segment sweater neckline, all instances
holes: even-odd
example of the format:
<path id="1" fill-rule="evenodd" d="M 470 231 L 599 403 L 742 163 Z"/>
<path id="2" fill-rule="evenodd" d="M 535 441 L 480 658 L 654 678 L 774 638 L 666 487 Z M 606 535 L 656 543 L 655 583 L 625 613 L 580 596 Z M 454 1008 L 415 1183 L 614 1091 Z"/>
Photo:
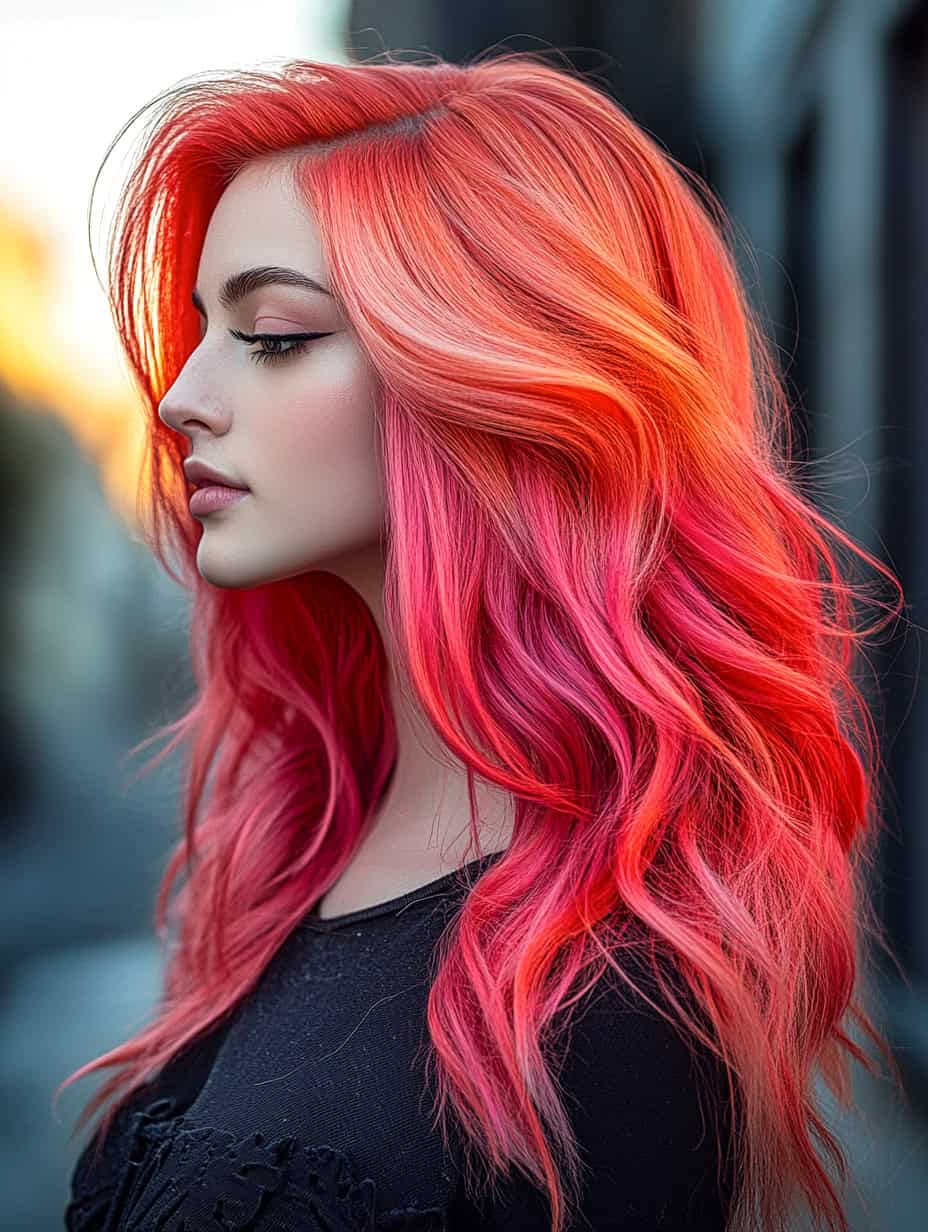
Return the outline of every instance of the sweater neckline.
<path id="1" fill-rule="evenodd" d="M 476 858 L 426 883 L 387 900 L 333 916 L 325 917 L 318 916 L 318 902 L 304 918 L 304 925 L 315 931 L 326 931 L 354 924 L 391 913 L 396 913 L 422 899 L 435 897 L 467 883 L 470 879 L 469 874 L 478 875 L 504 854 L 504 851 L 495 851 Z"/>

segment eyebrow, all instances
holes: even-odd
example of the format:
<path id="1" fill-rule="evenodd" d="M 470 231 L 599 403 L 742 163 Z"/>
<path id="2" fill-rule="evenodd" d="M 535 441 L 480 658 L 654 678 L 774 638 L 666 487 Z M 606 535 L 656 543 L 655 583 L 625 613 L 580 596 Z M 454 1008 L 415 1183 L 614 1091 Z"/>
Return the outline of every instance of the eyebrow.
<path id="1" fill-rule="evenodd" d="M 228 277 L 223 284 L 219 292 L 219 302 L 226 310 L 230 310 L 250 293 L 262 287 L 270 285 L 283 285 L 331 296 L 331 290 L 308 275 L 291 268 L 274 266 L 261 266 L 243 270 Z M 202 299 L 195 288 L 192 293 L 192 303 L 203 316 L 207 316 Z"/>

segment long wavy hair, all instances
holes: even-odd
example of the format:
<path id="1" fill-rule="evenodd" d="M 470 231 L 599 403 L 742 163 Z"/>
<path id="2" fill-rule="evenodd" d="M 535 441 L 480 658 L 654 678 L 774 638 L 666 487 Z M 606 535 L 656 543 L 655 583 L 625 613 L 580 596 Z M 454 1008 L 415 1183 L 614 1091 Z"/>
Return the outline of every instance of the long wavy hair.
<path id="1" fill-rule="evenodd" d="M 730 1228 L 783 1229 L 797 1196 L 834 1231 L 848 1226 L 827 1162 L 846 1180 L 848 1162 L 813 1098 L 817 1076 L 849 1108 L 849 1057 L 877 1072 L 849 1029 L 861 1027 L 900 1079 L 891 1050 L 863 1006 L 873 941 L 891 952 L 868 895 L 884 784 L 875 721 L 857 681 L 862 645 L 905 606 L 896 576 L 824 515 L 796 482 L 787 383 L 736 272 L 734 226 L 705 182 L 679 164 L 597 85 L 536 53 L 512 51 L 455 65 L 436 58 L 343 65 L 303 60 L 187 78 L 146 105 L 155 117 L 121 195 L 108 250 L 113 317 L 148 415 L 139 514 L 147 541 L 169 575 L 193 595 L 190 642 L 197 692 L 186 713 L 141 743 L 170 738 L 143 773 L 185 742 L 183 827 L 158 892 L 154 923 L 166 956 L 163 996 L 151 1025 L 70 1075 L 55 1091 L 98 1068 L 120 1066 L 87 1104 L 76 1128 L 114 1094 L 98 1139 L 133 1091 L 245 999 L 289 934 L 350 862 L 388 787 L 398 753 L 384 647 L 371 613 L 355 591 L 324 569 L 253 588 L 220 590 L 200 579 L 194 562 L 201 527 L 188 511 L 181 438 L 160 421 L 157 406 L 200 338 L 191 294 L 206 225 L 223 189 L 250 159 L 284 157 L 319 226 L 335 297 L 382 382 L 377 411 L 385 474 L 385 611 L 399 663 L 428 719 L 468 772 L 510 792 L 515 806 L 511 845 L 477 881 L 435 950 L 427 1016 L 438 1123 L 447 1142 L 449 1113 L 494 1177 L 516 1166 L 549 1196 L 553 1232 L 566 1228 L 579 1202 L 580 1156 L 545 1051 L 554 1028 L 610 967 L 636 987 L 622 955 L 643 952 L 678 1027 L 721 1062 L 734 1112 L 730 1145 L 738 1168 Z M 879 572 L 897 594 L 893 607 L 851 576 L 852 555 Z M 858 619 L 861 601 L 884 612 L 869 628 Z M 665 978 L 661 955 L 672 958 L 680 987 Z"/>

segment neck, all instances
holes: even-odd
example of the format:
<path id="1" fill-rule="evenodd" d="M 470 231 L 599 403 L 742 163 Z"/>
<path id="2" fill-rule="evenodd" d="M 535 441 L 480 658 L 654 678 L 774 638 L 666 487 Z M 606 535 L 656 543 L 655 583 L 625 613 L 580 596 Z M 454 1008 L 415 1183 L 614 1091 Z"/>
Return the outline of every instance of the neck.
<path id="1" fill-rule="evenodd" d="M 381 872 L 421 871 L 438 875 L 456 868 L 478 854 L 470 843 L 470 811 L 466 767 L 440 739 L 414 699 L 406 678 L 399 687 L 395 649 L 386 625 L 384 609 L 385 558 L 379 544 L 324 566 L 352 586 L 366 602 L 377 624 L 386 651 L 392 705 L 397 727 L 398 755 L 396 770 L 372 825 L 352 863 Z M 483 852 L 502 850 L 509 845 L 512 829 L 511 793 L 478 779 L 474 786 L 477 826 Z"/>

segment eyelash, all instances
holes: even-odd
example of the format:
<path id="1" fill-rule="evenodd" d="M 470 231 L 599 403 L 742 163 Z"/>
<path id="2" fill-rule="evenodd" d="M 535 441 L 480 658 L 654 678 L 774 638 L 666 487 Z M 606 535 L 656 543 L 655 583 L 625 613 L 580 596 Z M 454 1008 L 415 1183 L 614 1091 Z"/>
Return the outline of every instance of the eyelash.
<path id="1" fill-rule="evenodd" d="M 276 363 L 305 351 L 309 342 L 329 335 L 324 333 L 257 335 L 250 335 L 232 328 L 229 333 L 239 340 L 250 343 L 260 342 L 265 345 L 262 349 L 248 353 L 259 363 Z M 282 343 L 293 343 L 287 350 L 279 351 L 267 349 L 267 343 L 274 345 Z"/>

